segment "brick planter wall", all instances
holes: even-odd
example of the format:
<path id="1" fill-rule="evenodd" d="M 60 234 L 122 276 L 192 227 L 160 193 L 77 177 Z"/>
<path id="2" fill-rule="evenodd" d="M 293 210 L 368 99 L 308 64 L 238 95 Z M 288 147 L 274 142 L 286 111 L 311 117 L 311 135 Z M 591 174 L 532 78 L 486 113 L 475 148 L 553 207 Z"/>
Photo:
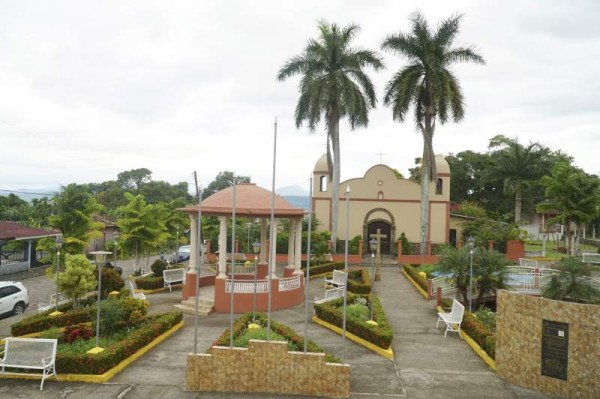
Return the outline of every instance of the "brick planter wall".
<path id="1" fill-rule="evenodd" d="M 225 392 L 245 392 L 306 395 L 339 398 L 346 398 L 350 396 L 350 365 L 325 363 L 325 354 L 319 353 L 287 352 L 287 342 L 250 340 L 249 348 L 212 347 L 209 354 L 189 354 L 187 361 L 186 390 L 194 391 Z"/>

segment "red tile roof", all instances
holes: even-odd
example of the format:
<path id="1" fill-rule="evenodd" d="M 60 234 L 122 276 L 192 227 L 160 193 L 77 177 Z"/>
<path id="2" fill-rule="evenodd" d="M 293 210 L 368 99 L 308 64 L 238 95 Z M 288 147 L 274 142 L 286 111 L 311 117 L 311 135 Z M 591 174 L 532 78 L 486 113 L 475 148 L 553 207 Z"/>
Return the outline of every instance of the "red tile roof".
<path id="1" fill-rule="evenodd" d="M 40 238 L 50 236 L 55 236 L 61 233 L 58 231 L 50 231 L 42 229 L 34 228 L 27 226 L 22 225 L 18 223 L 10 221 L 0 221 L 0 239 L 17 239 Z"/>

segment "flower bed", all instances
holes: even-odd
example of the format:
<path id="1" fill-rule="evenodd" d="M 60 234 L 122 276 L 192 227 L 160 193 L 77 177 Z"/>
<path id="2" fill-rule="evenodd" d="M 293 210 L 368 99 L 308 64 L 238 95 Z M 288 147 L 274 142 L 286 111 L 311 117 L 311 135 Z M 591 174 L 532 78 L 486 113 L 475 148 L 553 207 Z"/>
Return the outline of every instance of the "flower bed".
<path id="1" fill-rule="evenodd" d="M 461 325 L 461 329 L 475 341 L 492 359 L 495 359 L 495 348 L 496 342 L 494 333 L 488 330 L 483 322 L 481 321 L 472 313 L 465 311 L 465 313 Z"/>
<path id="2" fill-rule="evenodd" d="M 353 313 L 347 312 L 346 323 L 346 330 L 359 337 L 383 349 L 388 349 L 391 345 L 393 337 L 393 333 L 391 328 L 388 324 L 387 319 L 379 300 L 377 296 L 373 296 L 373 317 L 378 325 L 371 325 L 366 319 L 359 317 L 354 317 Z M 317 317 L 337 327 L 342 328 L 343 320 L 343 297 L 335 300 L 319 304 L 314 306 Z M 356 295 L 348 292 L 347 303 L 347 310 L 349 306 L 359 302 L 368 300 L 368 296 Z M 357 298 L 365 298 L 362 300 Z"/>
<path id="3" fill-rule="evenodd" d="M 427 279 L 420 274 L 420 272 L 419 268 L 405 263 L 404 268 L 405 272 L 427 293 L 429 289 Z"/>
<path id="4" fill-rule="evenodd" d="M 270 339 L 278 340 L 274 338 L 275 334 L 282 338 L 288 342 L 288 349 L 292 351 L 303 351 L 304 347 L 304 337 L 298 334 L 292 329 L 271 319 L 270 325 L 271 330 L 274 334 Z M 253 317 L 253 313 L 246 313 L 234 321 L 233 332 L 234 344 L 236 342 L 243 347 L 243 342 L 247 342 L 244 335 L 249 333 L 248 325 L 252 323 Z M 226 329 L 223 333 L 211 346 L 230 346 L 230 330 Z M 318 344 L 311 340 L 307 340 L 307 352 L 316 353 L 323 353 L 325 352 Z M 255 324 L 259 325 L 264 332 L 264 326 L 267 326 L 267 316 L 263 313 L 255 313 Z M 332 355 L 326 353 L 326 362 L 340 363 L 341 361 Z M 262 339 L 255 333 L 250 333 L 254 339 Z"/>

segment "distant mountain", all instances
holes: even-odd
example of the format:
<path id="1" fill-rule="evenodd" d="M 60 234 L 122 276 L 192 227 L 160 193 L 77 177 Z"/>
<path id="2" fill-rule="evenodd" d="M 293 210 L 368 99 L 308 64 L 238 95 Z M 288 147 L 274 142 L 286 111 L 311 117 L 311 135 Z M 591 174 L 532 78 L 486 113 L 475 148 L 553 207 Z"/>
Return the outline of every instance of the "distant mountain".
<path id="1" fill-rule="evenodd" d="M 60 189 L 53 187 L 51 188 L 27 189 L 5 190 L 0 190 L 0 195 L 7 196 L 11 194 L 11 193 L 26 201 L 30 202 L 31 200 L 36 198 L 51 197 L 55 195 Z"/>
<path id="2" fill-rule="evenodd" d="M 279 188 L 275 190 L 276 194 L 286 197 L 287 196 L 308 196 L 309 194 L 308 190 L 298 185 L 289 185 L 291 186 L 286 186 Z"/>
<path id="3" fill-rule="evenodd" d="M 297 208 L 300 208 L 305 210 L 308 211 L 310 203 L 310 198 L 309 196 L 287 195 L 282 195 L 282 197 L 288 201 L 291 205 Z"/>

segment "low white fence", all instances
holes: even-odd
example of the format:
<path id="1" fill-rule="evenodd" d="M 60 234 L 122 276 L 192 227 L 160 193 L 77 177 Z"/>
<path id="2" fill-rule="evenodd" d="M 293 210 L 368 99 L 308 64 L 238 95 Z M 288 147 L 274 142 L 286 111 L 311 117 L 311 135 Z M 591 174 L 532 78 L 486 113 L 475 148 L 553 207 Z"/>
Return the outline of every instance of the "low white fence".
<path id="1" fill-rule="evenodd" d="M 269 281 L 261 279 L 261 280 L 235 280 L 234 291 L 236 293 L 255 293 L 255 283 L 256 285 L 256 293 L 265 293 L 269 291 Z M 232 279 L 227 279 L 225 282 L 225 292 L 230 294 L 232 286 Z"/>
<path id="2" fill-rule="evenodd" d="M 303 278 L 303 275 L 297 275 L 291 277 L 279 279 L 279 290 L 280 292 L 294 290 L 301 287 L 301 278 Z"/>

